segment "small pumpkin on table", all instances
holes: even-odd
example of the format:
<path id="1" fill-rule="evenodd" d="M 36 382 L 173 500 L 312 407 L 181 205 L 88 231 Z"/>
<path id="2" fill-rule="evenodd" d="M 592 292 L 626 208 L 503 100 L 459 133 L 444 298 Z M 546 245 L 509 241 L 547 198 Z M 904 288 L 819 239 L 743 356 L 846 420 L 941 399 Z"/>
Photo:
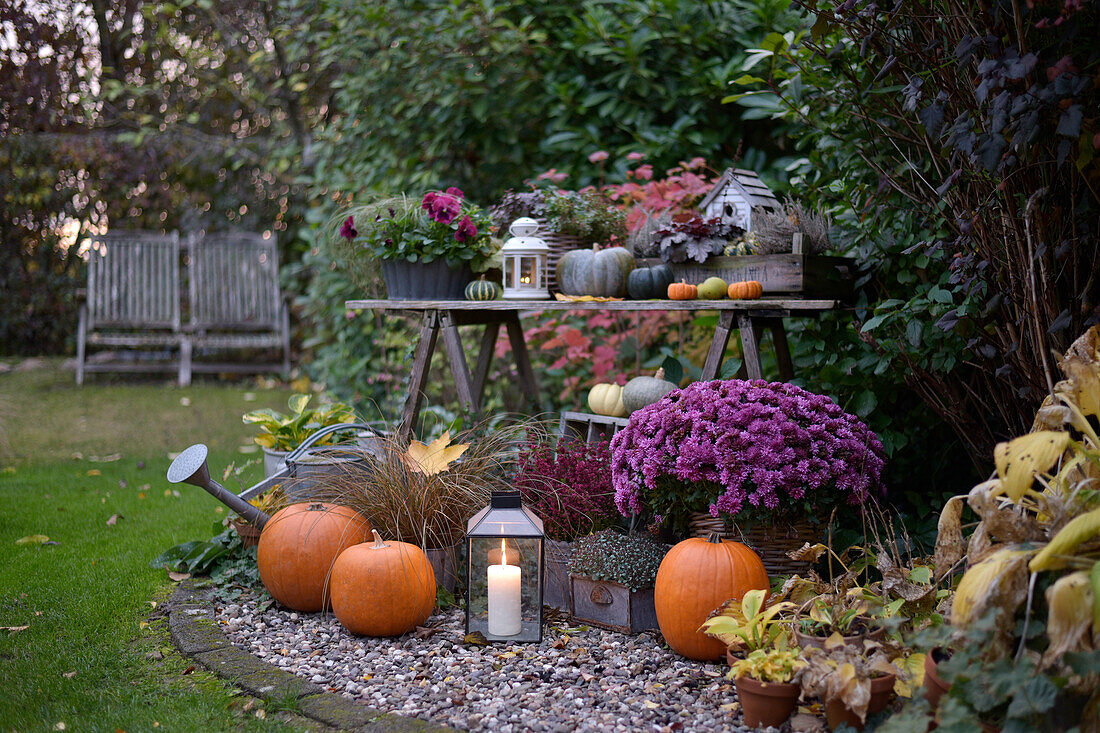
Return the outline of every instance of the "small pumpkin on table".
<path id="1" fill-rule="evenodd" d="M 597 244 L 591 249 L 580 249 L 567 252 L 558 261 L 556 275 L 561 292 L 566 295 L 605 297 L 624 297 L 627 293 L 627 282 L 628 276 L 635 266 L 635 258 L 624 247 L 612 247 L 600 250 Z"/>
<path id="2" fill-rule="evenodd" d="M 464 291 L 465 299 L 471 301 L 488 301 L 497 299 L 501 297 L 502 291 L 501 286 L 494 282 L 488 281 L 483 277 L 467 284 Z"/>
<path id="3" fill-rule="evenodd" d="M 666 264 L 661 264 L 650 267 L 636 268 L 629 273 L 627 280 L 627 290 L 629 297 L 636 300 L 655 299 L 661 299 L 667 296 L 668 288 L 674 281 L 673 270 Z"/>
<path id="4" fill-rule="evenodd" d="M 663 368 L 658 368 L 653 376 L 640 376 L 629 381 L 622 390 L 622 401 L 626 410 L 631 413 L 648 405 L 658 401 L 670 392 L 678 388 L 676 384 L 665 379 L 665 373 Z"/>
<path id="5" fill-rule="evenodd" d="M 601 383 L 593 386 L 588 395 L 588 405 L 590 410 L 596 414 L 613 417 L 626 417 L 628 413 L 623 401 L 623 387 L 614 383 Z"/>
<path id="6" fill-rule="evenodd" d="M 669 299 L 676 300 L 692 300 L 697 299 L 698 293 L 698 289 L 696 285 L 687 283 L 683 279 L 681 282 L 670 284 L 667 289 L 667 295 Z"/>
<path id="7" fill-rule="evenodd" d="M 762 282 L 749 280 L 731 283 L 728 288 L 728 297 L 731 299 L 758 299 L 762 296 L 763 290 Z"/>

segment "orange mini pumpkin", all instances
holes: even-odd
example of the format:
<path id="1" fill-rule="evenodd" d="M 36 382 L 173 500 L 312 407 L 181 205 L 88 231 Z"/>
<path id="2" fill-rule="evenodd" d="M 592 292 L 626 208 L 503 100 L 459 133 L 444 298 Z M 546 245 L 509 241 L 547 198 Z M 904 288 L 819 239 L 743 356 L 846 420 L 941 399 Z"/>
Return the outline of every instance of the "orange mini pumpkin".
<path id="1" fill-rule="evenodd" d="M 696 285 L 689 284 L 682 280 L 680 283 L 673 283 L 669 285 L 667 290 L 668 298 L 674 300 L 693 300 L 697 298 L 698 289 Z"/>
<path id="2" fill-rule="evenodd" d="M 376 530 L 372 530 L 374 541 L 356 545 L 343 551 L 333 566 L 331 584 L 332 607 L 338 621 L 354 634 L 372 636 L 398 636 L 425 622 L 434 607 L 436 598 L 436 583 L 434 572 L 424 551 L 415 545 L 398 541 L 384 542 Z"/>
<path id="3" fill-rule="evenodd" d="M 738 281 L 730 284 L 727 292 L 729 299 L 758 299 L 762 296 L 763 290 L 762 282 L 755 281 Z"/>
<path id="4" fill-rule="evenodd" d="M 709 614 L 731 599 L 740 598 L 749 590 L 769 588 L 768 576 L 760 557 L 746 545 L 723 539 L 713 532 L 707 539 L 691 538 L 678 543 L 666 555 L 661 563 L 656 577 L 654 593 L 656 615 L 660 630 L 671 648 L 684 656 L 697 661 L 706 661 L 724 658 L 726 646 L 718 640 L 706 636 L 698 630 Z"/>
<path id="5" fill-rule="evenodd" d="M 327 588 L 331 568 L 340 553 L 347 548 L 368 540 L 371 530 L 369 522 L 357 512 L 347 507 L 314 502 L 293 504 L 282 509 L 269 519 L 261 534 L 257 550 L 257 563 L 261 579 L 271 596 L 292 610 L 313 613 L 329 607 Z"/>

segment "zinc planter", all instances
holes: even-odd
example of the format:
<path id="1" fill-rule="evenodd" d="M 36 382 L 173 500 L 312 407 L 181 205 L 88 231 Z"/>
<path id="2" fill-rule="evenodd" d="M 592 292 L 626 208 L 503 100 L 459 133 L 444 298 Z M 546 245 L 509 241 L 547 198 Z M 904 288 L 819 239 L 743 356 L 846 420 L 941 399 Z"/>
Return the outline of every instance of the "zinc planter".
<path id="1" fill-rule="evenodd" d="M 739 677 L 734 681 L 746 725 L 753 728 L 764 727 L 779 727 L 788 719 L 796 707 L 800 693 L 800 685 L 793 683 L 783 683 L 765 682 L 749 677 Z"/>
<path id="2" fill-rule="evenodd" d="M 464 300 L 464 289 L 472 278 L 472 272 L 468 265 L 454 270 L 448 266 L 445 260 L 439 259 L 429 263 L 411 262 L 403 260 L 386 260 L 381 263 L 383 274 L 387 289 L 388 298 L 392 300 Z"/>
<path id="3" fill-rule="evenodd" d="M 570 575 L 573 600 L 573 615 L 576 620 L 623 633 L 635 634 L 645 630 L 659 628 L 654 605 L 654 590 L 650 588 L 633 591 L 626 586 L 609 581 L 597 580 L 582 576 Z"/>
<path id="4" fill-rule="evenodd" d="M 263 448 L 264 462 L 264 477 L 269 478 L 276 473 L 284 463 L 289 451 L 279 451 L 266 448 Z"/>

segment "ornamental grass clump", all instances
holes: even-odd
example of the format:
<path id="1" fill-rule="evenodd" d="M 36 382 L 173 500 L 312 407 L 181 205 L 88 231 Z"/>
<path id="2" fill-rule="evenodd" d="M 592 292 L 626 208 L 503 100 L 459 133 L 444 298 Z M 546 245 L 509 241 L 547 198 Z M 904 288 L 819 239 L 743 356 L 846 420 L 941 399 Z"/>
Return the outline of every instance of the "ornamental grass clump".
<path id="1" fill-rule="evenodd" d="M 564 441 L 555 446 L 542 442 L 527 443 L 519 461 L 514 483 L 522 494 L 524 503 L 543 519 L 546 536 L 550 539 L 569 542 L 580 536 L 612 525 L 618 519 L 610 473 L 611 452 L 608 441 L 599 441 L 591 444 L 578 441 Z"/>
<path id="2" fill-rule="evenodd" d="M 709 512 L 713 517 L 747 514 L 754 518 L 804 517 L 836 505 L 858 506 L 883 490 L 880 478 L 884 462 L 882 444 L 873 431 L 828 398 L 785 383 L 769 383 L 762 380 L 717 380 L 691 384 L 632 414 L 628 426 L 612 439 L 612 474 L 618 510 L 626 516 L 648 512 L 673 523 L 674 529 L 684 529 L 690 513 Z"/>

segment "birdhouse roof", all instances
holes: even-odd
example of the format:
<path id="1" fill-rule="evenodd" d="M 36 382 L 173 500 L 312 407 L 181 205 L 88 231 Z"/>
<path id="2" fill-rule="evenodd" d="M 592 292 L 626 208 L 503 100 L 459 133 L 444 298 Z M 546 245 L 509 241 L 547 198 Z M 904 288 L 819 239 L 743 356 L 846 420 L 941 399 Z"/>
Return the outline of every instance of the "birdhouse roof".
<path id="1" fill-rule="evenodd" d="M 705 210 L 727 187 L 731 187 L 743 196 L 749 202 L 751 209 L 760 206 L 772 209 L 779 209 L 780 205 L 778 199 L 768 186 L 761 181 L 755 172 L 747 170 L 730 168 L 726 170 L 700 204 L 698 208 Z"/>

